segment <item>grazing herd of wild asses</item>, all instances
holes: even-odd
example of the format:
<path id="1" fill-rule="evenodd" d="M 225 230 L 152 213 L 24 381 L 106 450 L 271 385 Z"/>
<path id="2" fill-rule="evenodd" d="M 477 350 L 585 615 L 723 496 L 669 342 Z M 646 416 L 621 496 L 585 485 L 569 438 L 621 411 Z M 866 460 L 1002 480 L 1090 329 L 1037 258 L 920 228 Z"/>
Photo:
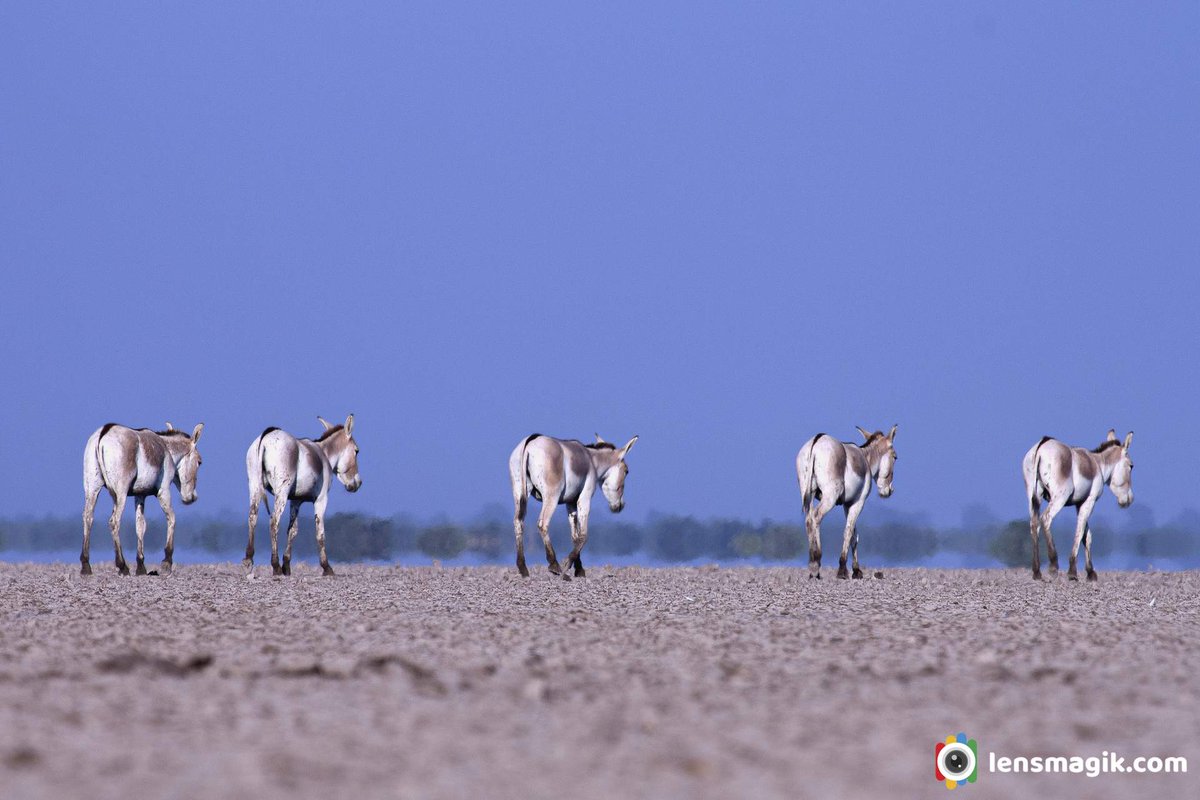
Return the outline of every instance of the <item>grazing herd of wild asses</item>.
<path id="1" fill-rule="evenodd" d="M 514 504 L 516 564 L 521 576 L 529 576 L 524 553 L 524 521 L 529 495 L 542 503 L 537 523 L 551 574 L 586 576 L 581 552 L 587 540 L 591 500 L 598 485 L 614 514 L 623 510 L 628 455 L 637 435 L 620 447 L 597 436 L 594 443 L 534 434 L 525 437 L 510 454 L 509 468 Z M 197 447 L 204 425 L 197 424 L 190 435 L 168 423 L 165 430 L 135 429 L 109 422 L 89 437 L 84 454 L 84 500 L 81 573 L 90 575 L 90 536 L 98 494 L 106 488 L 115 503 L 109 522 L 118 572 L 129 575 L 118 532 L 126 500 L 133 496 L 136 508 L 137 574 L 147 574 L 144 560 L 145 500 L 156 496 L 166 517 L 166 544 L 160 570 L 164 575 L 172 570 L 175 519 L 169 486 L 176 485 L 184 505 L 194 503 L 201 457 Z M 318 417 L 325 430 L 315 439 L 297 437 L 271 426 L 252 440 L 245 457 L 249 492 L 249 532 L 243 567 L 252 575 L 255 531 L 260 503 L 268 509 L 273 574 L 288 575 L 301 505 L 313 503 L 320 564 L 325 575 L 334 574 L 326 556 L 324 516 L 334 476 L 352 493 L 362 486 L 357 463 L 358 446 L 353 436 L 354 415 L 336 426 Z M 1087 580 L 1095 581 L 1089 516 L 1107 484 L 1123 509 L 1132 503 L 1131 431 L 1122 441 L 1112 429 L 1105 440 L 1093 449 L 1073 447 L 1047 435 L 1027 451 L 1022 463 L 1033 547 L 1032 577 L 1040 580 L 1039 531 L 1045 532 L 1050 573 L 1056 577 L 1060 566 L 1050 527 L 1055 516 L 1068 505 L 1077 508 L 1076 528 L 1069 560 L 1068 578 L 1076 580 L 1079 545 L 1084 544 Z M 821 432 L 805 442 L 795 460 L 809 547 L 809 578 L 821 578 L 820 524 L 836 505 L 845 509 L 845 527 L 837 577 L 861 579 L 856 524 L 874 482 L 884 499 L 893 494 L 896 425 L 887 433 L 856 428 L 865 441 L 846 443 Z M 551 519 L 559 503 L 567 508 L 573 547 L 560 566 L 548 532 Z M 279 529 L 285 499 L 290 513 L 282 560 L 279 553 Z M 268 492 L 276 499 L 273 508 L 266 502 Z"/>

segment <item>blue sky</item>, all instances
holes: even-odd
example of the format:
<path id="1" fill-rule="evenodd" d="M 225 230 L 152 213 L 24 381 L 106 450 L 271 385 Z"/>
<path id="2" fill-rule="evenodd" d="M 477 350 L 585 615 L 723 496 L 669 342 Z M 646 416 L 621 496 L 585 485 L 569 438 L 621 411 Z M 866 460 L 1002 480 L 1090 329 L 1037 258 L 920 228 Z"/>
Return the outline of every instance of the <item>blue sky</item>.
<path id="1" fill-rule="evenodd" d="M 364 491 L 334 496 L 331 509 L 471 516 L 487 503 L 509 503 L 506 455 L 526 432 L 641 440 L 632 453 L 626 510 L 799 518 L 793 457 L 808 435 L 899 425 L 896 491 L 888 507 L 953 522 L 967 503 L 983 502 L 1005 518 L 1023 514 L 1019 458 L 1043 433 L 1094 446 L 1110 426 L 1135 432 L 1136 498 L 1163 518 L 1196 503 L 1198 268 L 1200 245 L 1200 6 L 1193 4 L 564 4 L 435 4 L 9 4 L 0 10 L 0 318 L 5 379 L 0 390 L 0 514 L 75 513 L 81 505 L 81 450 L 90 431 L 110 420 L 142 426 L 205 424 L 199 510 L 245 508 L 244 448 L 267 424 L 316 435 L 316 416 L 356 415 Z"/>

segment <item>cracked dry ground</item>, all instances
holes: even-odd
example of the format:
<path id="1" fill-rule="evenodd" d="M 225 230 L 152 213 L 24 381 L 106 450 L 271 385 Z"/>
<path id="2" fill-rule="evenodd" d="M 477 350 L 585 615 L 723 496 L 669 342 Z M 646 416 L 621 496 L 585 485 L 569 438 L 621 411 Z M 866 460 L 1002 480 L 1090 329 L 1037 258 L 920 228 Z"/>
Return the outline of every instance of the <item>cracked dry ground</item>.
<path id="1" fill-rule="evenodd" d="M 329 580 L 304 565 L 291 578 L 244 578 L 235 564 L 182 566 L 172 577 L 118 578 L 108 564 L 82 580 L 72 565 L 0 565 L 0 796 L 5 798 L 546 797 L 735 797 L 942 796 L 932 773 L 933 742 L 962 729 L 979 740 L 981 753 L 1186 755 L 1194 769 L 1189 775 L 1080 777 L 982 774 L 970 795 L 1119 798 L 1153 792 L 1185 797 L 1196 791 L 1200 735 L 1200 576 L 1196 573 L 1106 573 L 1099 584 L 1035 583 L 1023 571 L 889 570 L 883 579 L 808 581 L 805 570 L 790 568 L 593 568 L 586 580 L 559 581 L 541 569 L 524 581 L 510 568 L 391 568 L 345 565 Z"/>

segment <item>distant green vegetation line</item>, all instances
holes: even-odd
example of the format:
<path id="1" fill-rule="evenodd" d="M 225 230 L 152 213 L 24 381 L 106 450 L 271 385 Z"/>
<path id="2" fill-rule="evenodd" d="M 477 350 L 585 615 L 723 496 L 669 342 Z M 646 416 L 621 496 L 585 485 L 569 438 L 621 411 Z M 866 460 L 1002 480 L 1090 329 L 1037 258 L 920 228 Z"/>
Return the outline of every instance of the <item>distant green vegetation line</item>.
<path id="1" fill-rule="evenodd" d="M 702 520 L 689 516 L 654 514 L 643 524 L 593 518 L 585 554 L 602 563 L 603 557 L 642 555 L 659 562 L 678 563 L 707 559 L 732 560 L 793 561 L 807 559 L 807 541 L 803 526 L 792 523 L 722 519 Z M 337 512 L 327 519 L 329 557 L 339 561 L 388 560 L 415 553 L 442 560 L 466 555 L 503 564 L 514 557 L 512 522 L 496 518 L 460 524 L 451 522 L 423 523 L 404 516 L 386 517 Z M 1016 519 L 1006 524 L 982 525 L 973 530 L 943 529 L 906 522 L 860 523 L 860 557 L 864 564 L 915 565 L 945 556 L 1012 566 L 1027 566 L 1031 559 L 1028 521 Z M 1127 560 L 1169 560 L 1179 566 L 1200 567 L 1200 531 L 1180 522 L 1138 530 L 1115 531 L 1095 525 L 1093 555 L 1100 564 L 1113 553 L 1125 554 Z M 0 519 L 0 553 L 64 552 L 80 548 L 82 526 L 77 518 L 45 517 L 41 518 Z M 246 521 L 232 517 L 208 518 L 179 514 L 175 550 L 181 554 L 197 551 L 223 558 L 239 558 L 246 545 Z M 825 564 L 836 564 L 841 547 L 841 525 L 826 525 L 821 538 Z M 313 521 L 305 517 L 295 544 L 297 559 L 315 558 Z M 150 519 L 146 545 L 148 555 L 161 548 L 166 534 L 161 519 Z M 531 564 L 540 562 L 541 541 L 531 518 L 526 528 L 526 550 Z M 110 548 L 107 526 L 99 522 L 93 531 L 92 550 L 101 554 Z M 1058 527 L 1057 545 L 1064 564 L 1072 541 L 1073 524 Z M 270 553 L 266 521 L 261 518 L 255 542 L 258 555 Z M 556 547 L 564 552 L 568 542 L 565 521 L 551 529 Z M 136 543 L 131 519 L 122 528 L 122 544 L 128 553 Z"/>

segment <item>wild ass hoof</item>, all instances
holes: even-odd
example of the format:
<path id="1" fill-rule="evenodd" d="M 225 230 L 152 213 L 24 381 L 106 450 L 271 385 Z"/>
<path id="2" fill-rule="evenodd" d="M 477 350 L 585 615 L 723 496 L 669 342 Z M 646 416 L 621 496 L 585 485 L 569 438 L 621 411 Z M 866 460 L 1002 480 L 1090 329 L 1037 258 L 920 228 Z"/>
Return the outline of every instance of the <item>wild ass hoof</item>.
<path id="1" fill-rule="evenodd" d="M 811 573 L 810 571 L 809 578 L 810 580 L 814 579 L 819 580 L 821 579 L 821 576 L 818 571 L 818 573 Z"/>
<path id="2" fill-rule="evenodd" d="M 551 574 L 556 575 L 561 575 L 561 569 L 556 561 L 551 561 L 548 565 L 548 569 Z"/>
<path id="3" fill-rule="evenodd" d="M 92 569 L 89 562 L 82 562 L 81 567 L 80 574 L 84 576 L 89 576 L 93 574 Z"/>
<path id="4" fill-rule="evenodd" d="M 146 575 L 147 571 L 144 562 L 138 562 L 136 566 L 135 573 L 137 575 Z"/>
<path id="5" fill-rule="evenodd" d="M 1069 581 L 1078 582 L 1078 576 L 1076 572 L 1070 571 L 1067 576 Z"/>
<path id="6" fill-rule="evenodd" d="M 586 571 L 581 567 L 575 570 L 574 575 L 577 578 L 586 578 Z"/>
<path id="7" fill-rule="evenodd" d="M 861 569 L 857 567 L 853 569 L 852 576 L 853 579 L 863 579 L 863 573 Z"/>
<path id="8" fill-rule="evenodd" d="M 1053 563 L 1049 565 L 1048 570 L 1051 578 L 1056 578 L 1059 574 L 1060 571 L 1058 565 Z"/>
<path id="9" fill-rule="evenodd" d="M 837 573 L 837 579 L 849 579 L 850 576 L 848 571 L 845 566 L 840 566 Z"/>
<path id="10" fill-rule="evenodd" d="M 1042 573 L 1039 571 L 1034 571 L 1032 574 L 1032 579 L 1039 582 L 1042 581 Z"/>
<path id="11" fill-rule="evenodd" d="M 333 568 L 328 564 L 322 565 L 323 577 L 330 577 L 335 575 Z"/>
<path id="12" fill-rule="evenodd" d="M 273 576 L 279 576 L 283 574 L 281 565 L 277 563 L 273 563 L 272 566 Z"/>
<path id="13" fill-rule="evenodd" d="M 159 572 L 162 576 L 170 575 L 173 571 L 173 561 L 165 560 L 160 563 Z"/>
<path id="14" fill-rule="evenodd" d="M 571 576 L 566 572 L 561 573 L 561 579 L 564 581 L 568 582 L 572 580 Z"/>
<path id="15" fill-rule="evenodd" d="M 519 563 L 517 566 L 520 576 L 527 579 L 530 575 L 529 571 L 527 567 L 524 563 Z"/>
<path id="16" fill-rule="evenodd" d="M 285 576 L 291 576 L 291 571 L 290 562 L 284 561 L 281 567 L 281 574 Z"/>
<path id="17" fill-rule="evenodd" d="M 123 563 L 117 565 L 119 575 L 126 576 L 130 576 L 130 571 L 127 565 Z"/>
<path id="18" fill-rule="evenodd" d="M 245 574 L 248 576 L 253 574 L 254 567 L 252 558 L 246 558 L 242 560 L 242 564 Z"/>
<path id="19" fill-rule="evenodd" d="M 1098 582 L 1098 577 L 1097 573 L 1093 570 L 1088 570 L 1086 580 L 1090 582 Z"/>

